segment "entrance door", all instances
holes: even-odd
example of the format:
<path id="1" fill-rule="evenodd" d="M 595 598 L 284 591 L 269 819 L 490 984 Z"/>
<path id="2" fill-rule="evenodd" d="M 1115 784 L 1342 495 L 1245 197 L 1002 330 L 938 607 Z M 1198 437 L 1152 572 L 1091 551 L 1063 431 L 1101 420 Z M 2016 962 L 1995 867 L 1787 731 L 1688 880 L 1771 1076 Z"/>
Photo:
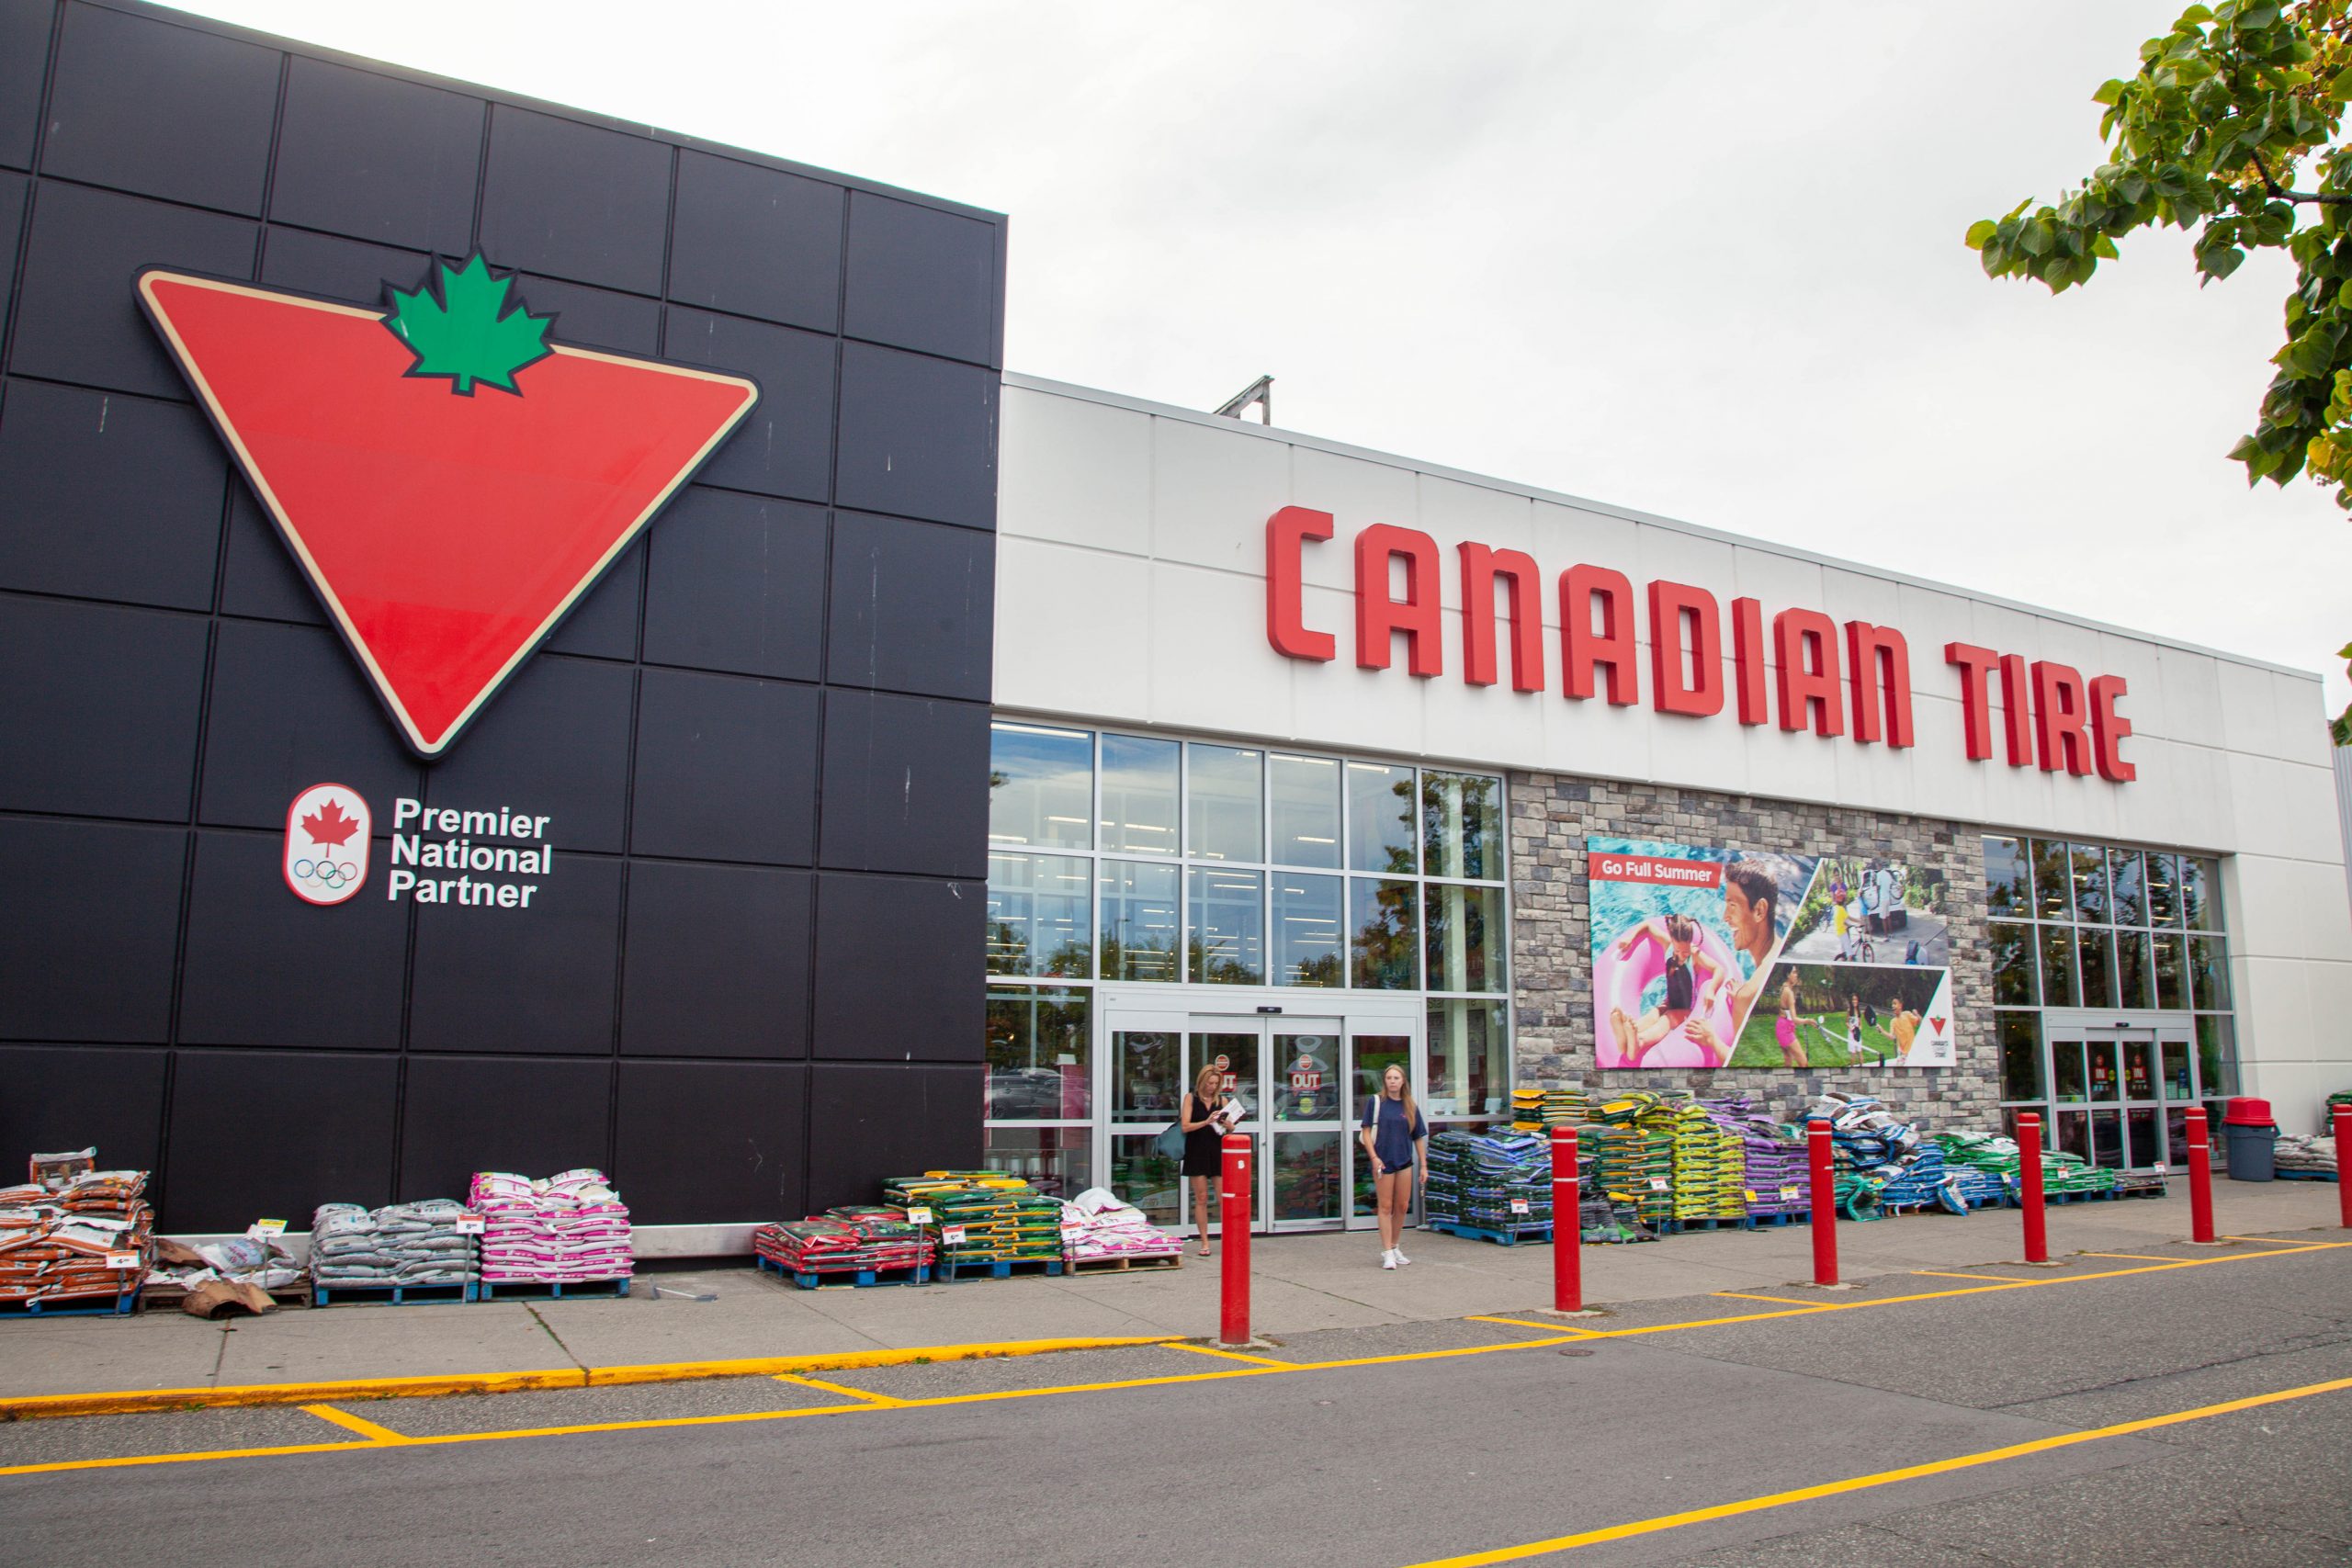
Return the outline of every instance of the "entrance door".
<path id="1" fill-rule="evenodd" d="M 2053 1108 L 2052 1145 L 2100 1167 L 2120 1169 L 2165 1168 L 2186 1161 L 2184 1112 L 2192 1094 L 2190 1056 L 2187 1031 L 2179 1028 L 2086 1027 L 2067 1032 L 2052 1030 L 2050 1043 Z"/>

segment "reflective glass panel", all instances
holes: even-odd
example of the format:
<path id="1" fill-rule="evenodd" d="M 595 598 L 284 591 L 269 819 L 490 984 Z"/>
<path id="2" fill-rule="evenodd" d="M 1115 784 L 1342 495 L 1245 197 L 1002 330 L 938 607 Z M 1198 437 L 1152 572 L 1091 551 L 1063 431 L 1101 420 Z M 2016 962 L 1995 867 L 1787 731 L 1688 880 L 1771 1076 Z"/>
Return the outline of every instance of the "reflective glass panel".
<path id="1" fill-rule="evenodd" d="M 2148 935 L 2138 931 L 2116 931 L 2117 970 L 2120 1005 L 2126 1009 L 2146 1009 L 2154 1006 L 2153 973 Z"/>
<path id="2" fill-rule="evenodd" d="M 2088 1070 L 2088 1097 L 2093 1102 L 2110 1103 L 2119 1098 L 2119 1080 L 2117 1071 L 2117 1045 L 2113 1041 L 2092 1041 L 2085 1043 L 2085 1051 Z"/>
<path id="3" fill-rule="evenodd" d="M 1173 865 L 1105 860 L 1098 863 L 1100 974 L 1103 979 L 1172 982 L 1178 980 L 1178 869 Z"/>
<path id="4" fill-rule="evenodd" d="M 2121 1168 L 2127 1164 L 2121 1140 L 2121 1126 L 2119 1113 L 2111 1111 L 2094 1111 L 2091 1115 L 2091 1163 L 2108 1168 Z"/>
<path id="5" fill-rule="evenodd" d="M 1165 1123 L 1175 1119 L 1181 1106 L 1181 1038 L 1173 1032 L 1118 1031 L 1112 1034 L 1113 1120 Z"/>
<path id="6" fill-rule="evenodd" d="M 1428 1086 L 1424 1114 L 1430 1118 L 1498 1113 L 1509 1109 L 1513 1080 L 1505 1006 L 1501 1001 L 1433 1000 L 1429 1004 L 1427 1045 Z"/>
<path id="7" fill-rule="evenodd" d="M 2105 923 L 2110 918 L 2105 851 L 2096 846 L 2074 845 L 2070 856 L 2074 902 L 2076 918 L 2081 921 Z"/>
<path id="8" fill-rule="evenodd" d="M 2162 1043 L 2161 1049 L 2163 1097 L 2167 1100 L 2185 1102 L 2195 1098 L 2190 1066 L 2190 1046 L 2188 1042 L 2169 1040 Z"/>
<path id="9" fill-rule="evenodd" d="M 1191 928 L 1189 972 L 1195 983 L 1260 985 L 1265 984 L 1263 937 L 1263 874 L 1257 871 L 1195 867 L 1188 871 Z"/>
<path id="10" fill-rule="evenodd" d="M 1088 1017 L 1090 993 L 1082 989 L 991 990 L 986 1002 L 987 1117 L 997 1120 L 1057 1120 L 1088 1118 L 1091 1113 L 1091 1032 Z"/>
<path id="11" fill-rule="evenodd" d="M 2157 1009 L 2163 1010 L 2185 1010 L 2188 1006 L 2185 984 L 2184 937 L 2159 931 L 2153 936 L 2152 944 Z"/>
<path id="12" fill-rule="evenodd" d="M 1352 877 L 1350 881 L 1350 942 L 1351 984 L 1360 988 L 1419 989 L 1418 884 Z"/>
<path id="13" fill-rule="evenodd" d="M 2078 1103 L 2087 1100 L 2087 1082 L 2083 1055 L 2083 1043 L 2078 1041 L 2053 1041 L 2051 1044 L 2051 1056 L 2053 1075 L 2052 1098 L 2061 1102 Z"/>
<path id="14" fill-rule="evenodd" d="M 2111 849 L 2109 855 L 2109 886 L 2114 923 L 2120 925 L 2146 925 L 2143 863 L 2140 852 Z"/>
<path id="15" fill-rule="evenodd" d="M 1386 1068 L 1392 1065 L 1403 1069 L 1410 1079 L 1409 1037 L 1401 1035 L 1357 1034 L 1350 1042 L 1351 1058 L 1351 1098 L 1345 1113 L 1352 1130 L 1361 1130 L 1363 1113 L 1368 1101 L 1381 1093 Z"/>
<path id="16" fill-rule="evenodd" d="M 1181 747 L 1173 740 L 1106 734 L 1102 739 L 1101 849 L 1108 852 L 1177 854 L 1178 783 Z"/>
<path id="17" fill-rule="evenodd" d="M 2074 1155 L 2087 1161 L 2089 1157 L 2088 1119 L 2085 1112 L 2061 1111 L 2044 1126 L 2045 1147 Z"/>
<path id="18" fill-rule="evenodd" d="M 2126 1159 L 2132 1168 L 2143 1168 L 2165 1163 L 2166 1156 L 2163 1144 L 2158 1112 L 2154 1107 L 2125 1110 Z"/>
<path id="19" fill-rule="evenodd" d="M 1342 1133 L 1336 1130 L 1303 1132 L 1277 1132 L 1272 1139 L 1272 1220 L 1277 1223 L 1337 1219 L 1340 1213 Z"/>
<path id="20" fill-rule="evenodd" d="M 1338 987 L 1342 985 L 1345 922 L 1343 878 L 1285 870 L 1270 873 L 1272 897 L 1272 983 L 1285 986 Z"/>
<path id="21" fill-rule="evenodd" d="M 1193 743 L 1187 748 L 1188 856 L 1204 859 L 1250 862 L 1261 861 L 1263 821 L 1262 795 L 1263 754 L 1257 750 Z"/>
<path id="22" fill-rule="evenodd" d="M 1421 788 L 1424 874 L 1495 881 L 1503 877 L 1504 839 L 1501 807 L 1502 781 L 1490 776 L 1424 772 Z"/>
<path id="23" fill-rule="evenodd" d="M 1153 1145 L 1157 1134 L 1118 1134 L 1111 1137 L 1111 1189 L 1122 1201 L 1142 1211 L 1154 1224 L 1171 1228 L 1178 1225 L 1182 1201 L 1179 1189 L 1180 1161 L 1160 1156 Z M 1212 1180 L 1210 1191 L 1214 1202 L 1218 1185 Z"/>
<path id="24" fill-rule="evenodd" d="M 2199 1010 L 2227 1010 L 2231 1006 L 2231 988 L 2223 937 L 2193 935 L 2188 939 L 2190 1005 Z"/>
<path id="25" fill-rule="evenodd" d="M 2035 839 L 2030 841 L 2037 911 L 2041 919 L 2064 920 L 2071 918 L 2073 904 L 2071 862 L 2064 843 Z"/>
<path id="26" fill-rule="evenodd" d="M 1336 1034 L 1276 1031 L 1272 1037 L 1274 1119 L 1277 1122 L 1329 1122 L 1342 1116 L 1339 1060 L 1340 1040 Z"/>
<path id="27" fill-rule="evenodd" d="M 2123 1084 L 2123 1097 L 2127 1100 L 2150 1100 L 2155 1098 L 2155 1043 L 2151 1039 L 2125 1039 L 2121 1043 Z"/>
<path id="28" fill-rule="evenodd" d="M 2189 1159 L 2186 1130 L 2186 1110 L 2168 1108 L 2164 1111 L 2166 1143 L 2166 1161 L 2175 1170 L 2184 1168 Z"/>
<path id="29" fill-rule="evenodd" d="M 2002 1056 L 2003 1099 L 2014 1100 L 2037 1100 L 2043 1097 L 2043 1066 L 2039 1015 L 2032 1012 L 2004 1012 L 1996 1014 Z"/>
<path id="30" fill-rule="evenodd" d="M 2151 852 L 2145 857 L 2146 899 L 2151 925 L 2161 927 L 2180 925 L 2177 859 L 2176 855 Z"/>
<path id="31" fill-rule="evenodd" d="M 1997 1006 L 2033 1006 L 2038 1002 L 2037 964 L 2033 927 L 1995 920 L 1988 923 L 1988 941 L 1993 962 L 1994 1000 Z"/>
<path id="32" fill-rule="evenodd" d="M 1068 1201 L 1091 1187 L 1091 1130 L 1087 1127 L 987 1128 L 983 1168 L 1025 1178 L 1039 1190 Z"/>
<path id="33" fill-rule="evenodd" d="M 1027 854 L 997 851 L 989 854 L 987 963 L 989 974 L 1085 977 L 1090 972 L 1091 924 L 1088 902 L 1092 873 L 1087 860 L 1073 856 Z"/>
<path id="34" fill-rule="evenodd" d="M 1270 859 L 1280 863 L 1325 868 L 1340 866 L 1340 765 L 1332 759 L 1274 754 L 1269 760 L 1271 832 Z"/>
<path id="35" fill-rule="evenodd" d="M 1427 960 L 1425 988 L 1435 991 L 1498 992 L 1506 990 L 1508 931 L 1503 914 L 1504 892 L 1499 886 L 1476 887 L 1430 882 L 1423 892 Z"/>
<path id="36" fill-rule="evenodd" d="M 999 721 L 991 728 L 989 840 L 994 847 L 1089 848 L 1092 775 L 1092 739 L 1090 733 Z"/>
<path id="37" fill-rule="evenodd" d="M 1195 1084 L 1202 1068 L 1214 1066 L 1219 1073 L 1219 1091 L 1236 1097 L 1246 1110 L 1238 1125 L 1247 1129 L 1263 1114 L 1261 1096 L 1259 1036 L 1255 1032 L 1203 1033 L 1191 1036 L 1184 1082 L 1188 1090 Z"/>
<path id="38" fill-rule="evenodd" d="M 2106 930 L 2086 927 L 2078 931 L 2079 983 L 2083 1007 L 2112 1009 L 2116 1004 L 2112 933 Z"/>
<path id="39" fill-rule="evenodd" d="M 2211 1097 L 2232 1096 L 2238 1092 L 2232 1020 L 2226 1017 L 2201 1014 L 2194 1020 L 2200 1094 Z M 2216 1118 L 2211 1125 L 2221 1125 Z"/>
<path id="40" fill-rule="evenodd" d="M 2049 1007 L 2073 1007 L 2078 1004 L 2075 987 L 2075 952 L 2073 931 L 2062 929 L 2045 929 L 2041 932 L 2043 1005 Z M 1106 947 L 1105 974 L 1109 970 Z"/>
<path id="41" fill-rule="evenodd" d="M 1410 874 L 1416 871 L 1416 813 L 1414 795 L 1414 770 L 1409 767 L 1351 761 L 1347 764 L 1349 866 L 1351 870 Z"/>
<path id="42" fill-rule="evenodd" d="M 2032 910 L 2030 864 L 2022 840 L 2007 837 L 1986 836 L 1983 840 L 1985 872 L 1987 908 L 1992 914 L 2030 915 Z"/>
<path id="43" fill-rule="evenodd" d="M 2222 928 L 2217 862 L 2209 858 L 2185 855 L 2180 858 L 2181 874 L 2181 904 L 2185 924 L 2193 930 L 2219 931 Z"/>

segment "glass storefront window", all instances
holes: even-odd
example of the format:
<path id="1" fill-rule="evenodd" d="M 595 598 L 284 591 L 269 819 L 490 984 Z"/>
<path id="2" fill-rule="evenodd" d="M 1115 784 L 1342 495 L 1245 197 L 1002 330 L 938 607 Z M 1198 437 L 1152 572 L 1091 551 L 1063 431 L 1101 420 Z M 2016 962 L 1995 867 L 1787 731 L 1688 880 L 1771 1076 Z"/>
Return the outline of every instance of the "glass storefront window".
<path id="1" fill-rule="evenodd" d="M 2003 1099 L 2013 1100 L 2040 1100 L 2044 1093 L 2041 1041 L 2039 1014 L 2028 1011 L 2006 1011 L 1996 1014 L 2002 1055 Z"/>
<path id="2" fill-rule="evenodd" d="M 1173 865 L 1104 860 L 1098 866 L 1101 975 L 1103 979 L 1172 982 L 1178 980 L 1178 869 Z"/>
<path id="3" fill-rule="evenodd" d="M 1992 958 L 1995 1004 L 2002 1006 L 2034 1006 L 2039 999 L 2033 927 L 1995 920 L 1988 924 L 1988 941 Z"/>
<path id="4" fill-rule="evenodd" d="M 1338 868 L 1340 864 L 1340 765 L 1332 759 L 1272 754 L 1269 760 L 1272 840 L 1270 855 L 1274 863 L 1317 868 Z"/>
<path id="5" fill-rule="evenodd" d="M 2122 1042 L 2123 1096 L 2127 1100 L 2154 1099 L 2155 1095 L 2155 1045 L 2154 1041 L 2146 1038 L 2132 1038 Z"/>
<path id="6" fill-rule="evenodd" d="M 1501 888 L 1432 883 L 1424 885 L 1427 990 L 1497 992 L 1506 989 L 1508 934 L 1503 914 L 1503 894 Z"/>
<path id="7" fill-rule="evenodd" d="M 2232 1020 L 2225 1017 L 2200 1015 L 2194 1021 L 2199 1079 L 2203 1094 L 2211 1097 L 2234 1096 L 2238 1091 Z"/>
<path id="8" fill-rule="evenodd" d="M 1088 849 L 1092 785 L 1092 738 L 1091 733 L 1001 721 L 992 726 L 989 831 L 991 846 Z"/>
<path id="9" fill-rule="evenodd" d="M 1101 849 L 1114 852 L 1176 855 L 1178 849 L 1179 743 L 1171 740 L 1107 734 L 1102 738 Z"/>
<path id="10" fill-rule="evenodd" d="M 2194 935 L 2188 939 L 2190 1006 L 2199 1010 L 2225 1010 L 2231 1007 L 2231 987 L 2223 937 Z"/>
<path id="11" fill-rule="evenodd" d="M 2030 845 L 2037 914 L 2042 919 L 2064 920 L 2071 918 L 2073 907 L 2071 862 L 2065 844 L 2043 840 L 2032 840 Z"/>
<path id="12" fill-rule="evenodd" d="M 2116 1045 L 2113 1042 L 2097 1041 L 2085 1043 L 2088 1073 L 2089 1099 L 2095 1102 L 2111 1102 L 2119 1097 L 2119 1082 L 2116 1065 Z"/>
<path id="13" fill-rule="evenodd" d="M 987 961 L 989 974 L 1086 977 L 1091 967 L 1090 865 L 1082 857 L 991 852 L 989 856 Z"/>
<path id="14" fill-rule="evenodd" d="M 2146 856 L 2146 897 L 2150 925 L 2160 927 L 2177 927 L 2181 924 L 2179 912 L 2177 856 L 2151 851 Z"/>
<path id="15" fill-rule="evenodd" d="M 2116 1004 L 2112 933 L 2103 929 L 2085 928 L 2078 932 L 2078 972 L 2082 1003 L 2084 1007 L 2112 1009 Z"/>
<path id="16" fill-rule="evenodd" d="M 1180 1034 L 1163 1031 L 1117 1031 L 1111 1035 L 1114 1121 L 1153 1122 L 1155 1134 L 1177 1116 L 1182 1091 Z"/>
<path id="17" fill-rule="evenodd" d="M 1343 984 L 1344 886 L 1342 877 L 1284 871 L 1272 872 L 1272 984 L 1285 986 L 1338 987 Z"/>
<path id="18" fill-rule="evenodd" d="M 2143 857 L 2138 851 L 2109 850 L 2109 884 L 2114 924 L 2137 926 L 2146 924 Z"/>
<path id="19" fill-rule="evenodd" d="M 1039 1190 L 1069 1201 L 1091 1185 L 1091 1129 L 1086 1126 L 1019 1128 L 993 1127 L 987 1129 L 983 1168 L 1023 1177 Z"/>
<path id="20" fill-rule="evenodd" d="M 2143 1010 L 2154 1007 L 2153 975 L 2147 933 L 2134 931 L 2118 931 L 2116 934 L 2117 973 L 2120 1005 L 2125 1009 Z"/>
<path id="21" fill-rule="evenodd" d="M 1087 990 L 1057 989 L 989 990 L 986 1006 L 987 1117 L 990 1120 L 1051 1121 L 1090 1118 L 1091 1113 L 1091 1032 Z"/>
<path id="22" fill-rule="evenodd" d="M 1419 887 L 1413 882 L 1350 878 L 1350 940 L 1351 985 L 1363 988 L 1412 990 L 1421 988 L 1419 969 Z"/>
<path id="23" fill-rule="evenodd" d="M 2184 855 L 2178 858 L 2181 872 L 2180 898 L 2184 923 L 2191 930 L 2219 931 L 2222 926 L 2217 863 L 2210 858 Z"/>
<path id="24" fill-rule="evenodd" d="M 2075 950 L 2073 931 L 2063 928 L 2042 930 L 2041 933 L 2043 1006 L 2049 1007 L 2074 1007 L 2079 1005 L 2075 984 Z"/>
<path id="25" fill-rule="evenodd" d="M 2084 1047 L 2080 1041 L 2057 1041 L 2051 1043 L 2051 1056 L 2053 1072 L 2052 1099 L 2066 1103 L 2081 1103 L 2088 1099 L 2087 1081 L 2083 1056 Z"/>
<path id="26" fill-rule="evenodd" d="M 2073 897 L 2076 919 L 2086 922 L 2105 923 L 2109 919 L 2106 855 L 2099 847 L 2078 845 L 2071 847 Z"/>
<path id="27" fill-rule="evenodd" d="M 1990 914 L 2028 916 L 2031 914 L 2030 868 L 2021 840 L 2008 837 L 1988 836 L 1983 840 L 1987 908 Z"/>
<path id="28" fill-rule="evenodd" d="M 1427 875 L 1495 881 L 1502 877 L 1503 835 L 1500 804 L 1500 781 L 1493 777 L 1430 772 L 1423 774 L 1422 803 L 1423 870 Z"/>
<path id="29" fill-rule="evenodd" d="M 1193 858 L 1244 862 L 1262 860 L 1262 790 L 1263 753 L 1257 750 L 1194 743 L 1187 747 L 1188 836 L 1185 852 Z"/>
<path id="30" fill-rule="evenodd" d="M 1265 983 L 1262 918 L 1264 887 L 1261 872 L 1196 867 L 1187 871 L 1191 924 L 1189 977 L 1197 983 L 1261 985 Z"/>
<path id="31" fill-rule="evenodd" d="M 2161 1044 L 2163 1097 L 2167 1100 L 2185 1102 L 2194 1098 L 2190 1064 L 2189 1044 L 2187 1041 L 2168 1040 Z"/>
<path id="32" fill-rule="evenodd" d="M 1140 1210 L 1154 1224 L 1173 1228 L 1180 1216 L 1180 1161 L 1161 1157 L 1153 1146 L 1157 1133 L 1141 1134 L 1115 1134 L 1111 1139 L 1110 1189 L 1124 1201 Z"/>
<path id="33" fill-rule="evenodd" d="M 1349 870 L 1411 875 L 1416 870 L 1417 814 L 1413 795 L 1413 770 L 1409 767 L 1351 761 L 1347 764 Z"/>
<path id="34" fill-rule="evenodd" d="M 2185 964 L 2182 936 L 2159 931 L 2153 936 L 2154 970 L 2157 1009 L 2168 1010 L 2185 1010 L 2188 1006 L 2184 981 Z"/>
<path id="35" fill-rule="evenodd" d="M 1498 1002 L 1435 998 L 1429 1004 L 1427 1028 L 1428 1092 L 1425 1114 L 1430 1118 L 1494 1114 L 1508 1110 L 1513 1081 L 1504 1004 Z"/>

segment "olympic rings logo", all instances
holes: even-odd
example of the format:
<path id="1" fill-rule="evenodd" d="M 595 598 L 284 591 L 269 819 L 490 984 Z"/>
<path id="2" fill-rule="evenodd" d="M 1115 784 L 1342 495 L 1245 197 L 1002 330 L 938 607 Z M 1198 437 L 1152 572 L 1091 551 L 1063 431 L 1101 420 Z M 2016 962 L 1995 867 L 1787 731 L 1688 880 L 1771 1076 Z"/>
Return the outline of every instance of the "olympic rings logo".
<path id="1" fill-rule="evenodd" d="M 292 868 L 296 876 L 332 891 L 356 880 L 360 868 L 354 863 L 334 863 L 322 856 L 318 860 L 301 859 L 294 862 Z"/>

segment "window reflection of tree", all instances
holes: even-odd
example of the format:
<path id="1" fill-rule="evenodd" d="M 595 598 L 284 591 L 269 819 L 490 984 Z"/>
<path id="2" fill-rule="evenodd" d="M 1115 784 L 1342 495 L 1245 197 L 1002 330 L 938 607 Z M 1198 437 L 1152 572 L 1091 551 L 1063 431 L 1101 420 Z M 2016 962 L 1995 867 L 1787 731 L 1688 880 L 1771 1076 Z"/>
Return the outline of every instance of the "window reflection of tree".
<path id="1" fill-rule="evenodd" d="M 1259 985 L 1263 983 L 1262 967 L 1236 955 L 1245 949 L 1245 939 L 1222 937 L 1204 938 L 1195 935 L 1189 943 L 1190 973 L 1196 981 L 1211 984 Z"/>
<path id="2" fill-rule="evenodd" d="M 1409 883 L 1374 883 L 1373 908 L 1357 928 L 1351 940 L 1354 983 L 1362 988 L 1416 989 L 1417 886 Z"/>
<path id="3" fill-rule="evenodd" d="M 1106 933 L 1102 942 L 1102 977 L 1111 979 L 1170 982 L 1176 978 L 1175 953 L 1172 944 L 1158 938 L 1137 942 L 1125 942 Z"/>

